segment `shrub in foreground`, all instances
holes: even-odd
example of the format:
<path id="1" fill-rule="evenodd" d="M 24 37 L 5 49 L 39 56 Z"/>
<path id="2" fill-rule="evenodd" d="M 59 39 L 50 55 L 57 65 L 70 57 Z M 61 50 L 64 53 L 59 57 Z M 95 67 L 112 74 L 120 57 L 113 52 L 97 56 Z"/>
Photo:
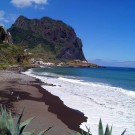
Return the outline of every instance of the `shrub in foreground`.
<path id="1" fill-rule="evenodd" d="M 19 117 L 15 126 L 14 127 L 14 122 L 13 118 L 11 114 L 11 112 L 7 112 L 5 108 L 6 107 L 2 107 L 1 105 L 0 112 L 0 135 L 34 135 L 34 131 L 24 132 L 24 130 L 30 123 L 33 119 L 34 118 L 31 118 L 21 123 L 21 120 L 23 115 L 24 109 L 22 112 Z M 37 135 L 42 135 L 48 131 L 51 127 L 50 127 L 47 129 L 42 131 Z"/>
<path id="2" fill-rule="evenodd" d="M 98 127 L 98 135 L 112 135 L 112 125 L 110 129 L 108 125 L 108 123 L 105 130 L 105 133 L 104 131 L 101 119 L 100 119 Z M 87 129 L 87 133 L 84 133 L 83 130 L 81 134 L 79 133 L 73 134 L 76 135 L 92 135 L 91 130 L 90 132 L 90 128 L 86 127 Z M 126 128 L 122 133 L 121 135 L 124 135 L 126 131 Z"/>

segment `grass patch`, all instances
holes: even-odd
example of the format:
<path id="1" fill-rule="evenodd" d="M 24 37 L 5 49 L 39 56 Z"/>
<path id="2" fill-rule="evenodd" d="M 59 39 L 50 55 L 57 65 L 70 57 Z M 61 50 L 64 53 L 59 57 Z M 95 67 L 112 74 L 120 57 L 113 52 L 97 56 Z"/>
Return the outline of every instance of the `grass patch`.
<path id="1" fill-rule="evenodd" d="M 5 70 L 9 68 L 9 64 L 0 64 L 0 70 Z"/>

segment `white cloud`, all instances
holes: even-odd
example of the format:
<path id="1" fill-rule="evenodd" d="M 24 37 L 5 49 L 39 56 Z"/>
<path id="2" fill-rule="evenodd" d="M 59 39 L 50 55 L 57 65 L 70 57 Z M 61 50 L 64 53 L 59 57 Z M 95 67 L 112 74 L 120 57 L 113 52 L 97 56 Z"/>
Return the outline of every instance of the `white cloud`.
<path id="1" fill-rule="evenodd" d="M 3 16 L 5 15 L 5 12 L 2 10 L 0 10 L 0 19 L 4 17 Z"/>
<path id="2" fill-rule="evenodd" d="M 18 16 L 17 14 L 12 14 L 8 13 L 8 15 L 5 11 L 1 10 L 0 11 L 0 25 L 4 25 L 3 26 L 7 24 L 13 23 Z"/>
<path id="3" fill-rule="evenodd" d="M 45 10 L 45 6 L 41 5 L 35 5 L 34 8 L 36 9 Z"/>
<path id="4" fill-rule="evenodd" d="M 0 22 L 1 24 L 6 23 L 10 22 L 9 21 L 9 20 L 5 18 L 5 12 L 2 10 L 0 10 Z"/>
<path id="5" fill-rule="evenodd" d="M 3 17 L 5 13 L 4 11 L 0 10 L 0 25 L 4 26 L 4 23 L 3 25 L 2 21 L 4 18 Z"/>
<path id="6" fill-rule="evenodd" d="M 19 8 L 21 8 L 33 6 L 43 6 L 47 4 L 48 2 L 48 0 L 11 0 L 11 3 L 15 6 Z"/>

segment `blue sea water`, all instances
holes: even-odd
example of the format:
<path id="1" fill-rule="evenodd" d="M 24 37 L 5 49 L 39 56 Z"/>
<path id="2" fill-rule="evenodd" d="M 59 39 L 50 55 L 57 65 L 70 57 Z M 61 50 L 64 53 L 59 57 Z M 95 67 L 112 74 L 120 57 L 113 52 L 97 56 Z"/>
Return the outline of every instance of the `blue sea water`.
<path id="1" fill-rule="evenodd" d="M 91 82 L 105 83 L 116 87 L 120 87 L 125 89 L 135 91 L 135 68 L 118 68 L 114 67 L 98 68 L 82 68 L 64 67 L 52 67 L 48 68 L 38 68 L 33 69 L 34 72 L 41 75 L 44 75 L 44 72 L 53 73 L 55 74 L 50 74 L 55 77 L 60 76 L 65 76 L 69 78 L 75 77 L 76 79 L 80 79 L 84 81 Z"/>
<path id="2" fill-rule="evenodd" d="M 55 87 L 43 85 L 42 87 L 49 91 L 51 93 L 59 97 L 63 101 L 65 105 L 69 106 L 69 107 L 80 111 L 84 113 L 84 115 L 88 117 L 87 123 L 83 123 L 79 126 L 86 131 L 86 125 L 91 128 L 92 135 L 98 135 L 98 123 L 100 118 L 102 118 L 103 124 L 104 126 L 108 123 L 113 126 L 113 134 L 117 135 L 121 134 L 124 129 L 127 128 L 127 132 L 126 135 L 135 135 L 135 68 L 116 68 L 112 67 L 100 68 L 83 68 L 61 67 L 50 67 L 46 68 L 42 67 L 43 68 L 37 68 L 26 71 L 25 74 L 30 75 L 39 79 L 44 82 L 49 83 L 56 85 Z"/>

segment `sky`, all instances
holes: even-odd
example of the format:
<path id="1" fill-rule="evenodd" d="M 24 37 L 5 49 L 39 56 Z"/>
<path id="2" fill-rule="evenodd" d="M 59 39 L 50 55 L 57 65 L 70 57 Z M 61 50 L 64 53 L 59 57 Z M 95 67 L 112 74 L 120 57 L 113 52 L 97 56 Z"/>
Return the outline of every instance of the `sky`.
<path id="1" fill-rule="evenodd" d="M 35 18 L 41 18 L 45 16 L 51 17 L 51 18 L 64 21 L 64 22 L 73 27 L 78 37 L 82 38 L 83 45 L 83 49 L 86 59 L 89 60 L 95 61 L 99 59 L 103 61 L 134 62 L 135 60 L 135 0 L 1 0 L 0 9 L 0 24 L 3 24 L 7 29 L 13 24 L 17 17 L 21 15 L 25 16 L 30 19 Z"/>

